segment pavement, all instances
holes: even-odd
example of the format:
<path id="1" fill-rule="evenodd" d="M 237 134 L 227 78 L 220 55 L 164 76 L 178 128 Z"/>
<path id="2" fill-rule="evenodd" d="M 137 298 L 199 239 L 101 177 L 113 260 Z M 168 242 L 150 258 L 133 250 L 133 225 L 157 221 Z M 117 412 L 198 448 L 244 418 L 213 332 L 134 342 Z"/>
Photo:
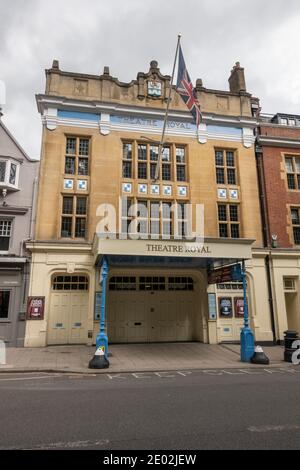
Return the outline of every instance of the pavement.
<path id="1" fill-rule="evenodd" d="M 97 370 L 88 368 L 88 364 L 95 351 L 95 347 L 82 345 L 52 346 L 41 348 L 6 348 L 6 365 L 0 365 L 0 372 L 61 372 L 87 374 L 155 371 L 205 369 L 257 368 L 264 366 L 242 363 L 240 359 L 240 346 L 236 344 L 210 345 L 199 343 L 158 343 L 154 344 L 126 344 L 109 346 L 109 369 Z M 270 360 L 270 367 L 290 367 L 291 365 L 283 361 L 283 346 L 263 347 Z"/>

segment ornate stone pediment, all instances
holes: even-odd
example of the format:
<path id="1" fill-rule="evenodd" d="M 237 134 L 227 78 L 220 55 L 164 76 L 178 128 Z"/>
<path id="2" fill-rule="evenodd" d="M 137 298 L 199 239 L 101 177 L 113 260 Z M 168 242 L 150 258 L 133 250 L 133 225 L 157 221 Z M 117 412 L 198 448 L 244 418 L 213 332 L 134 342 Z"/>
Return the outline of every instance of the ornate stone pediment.
<path id="1" fill-rule="evenodd" d="M 138 97 L 141 101 L 146 98 L 158 100 L 159 99 L 165 100 L 166 99 L 170 84 L 170 76 L 167 75 L 165 76 L 161 74 L 158 65 L 157 61 L 154 60 L 150 62 L 150 68 L 148 73 L 139 72 L 137 76 L 138 88 Z"/>

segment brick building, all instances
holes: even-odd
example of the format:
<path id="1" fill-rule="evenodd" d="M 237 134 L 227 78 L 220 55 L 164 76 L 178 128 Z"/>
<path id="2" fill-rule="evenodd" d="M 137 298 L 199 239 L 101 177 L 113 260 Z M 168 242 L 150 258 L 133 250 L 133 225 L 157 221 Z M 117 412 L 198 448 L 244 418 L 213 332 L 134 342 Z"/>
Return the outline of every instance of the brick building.
<path id="1" fill-rule="evenodd" d="M 257 157 L 260 180 L 261 201 L 264 232 L 264 243 L 268 251 L 266 255 L 266 261 L 267 274 L 270 279 L 270 295 L 273 312 L 276 339 L 280 339 L 282 330 L 289 329 L 300 331 L 299 277 L 300 273 L 300 116 L 277 113 L 275 116 L 262 115 L 259 124 L 257 143 Z"/>

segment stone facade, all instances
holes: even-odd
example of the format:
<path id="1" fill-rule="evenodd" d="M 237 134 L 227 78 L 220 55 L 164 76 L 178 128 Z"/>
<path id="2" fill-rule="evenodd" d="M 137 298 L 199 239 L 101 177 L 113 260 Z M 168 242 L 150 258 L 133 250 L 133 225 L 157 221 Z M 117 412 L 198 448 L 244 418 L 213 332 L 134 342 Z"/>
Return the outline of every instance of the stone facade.
<path id="1" fill-rule="evenodd" d="M 254 143 L 258 100 L 246 91 L 244 71 L 238 63 L 234 66 L 229 80 L 230 91 L 213 90 L 205 87 L 199 78 L 195 85 L 203 116 L 198 129 L 176 89 L 172 88 L 170 109 L 165 142 L 171 155 L 169 177 L 155 181 L 151 175 L 151 145 L 157 146 L 160 140 L 170 82 L 170 77 L 161 73 L 156 61 L 151 61 L 149 72 L 139 72 L 135 80 L 126 84 L 113 77 L 107 66 L 100 77 L 61 71 L 58 62 L 54 60 L 52 68 L 46 71 L 46 92 L 37 96 L 38 109 L 42 117 L 43 126 L 42 153 L 35 239 L 27 245 L 33 255 L 30 295 L 46 296 L 45 317 L 43 321 L 27 321 L 25 346 L 37 346 L 75 342 L 91 344 L 99 327 L 97 315 L 99 287 L 99 268 L 102 255 L 122 256 L 121 264 L 110 266 L 111 291 L 116 279 L 131 280 L 132 297 L 108 293 L 108 321 L 109 337 L 123 342 L 143 340 L 178 340 L 184 338 L 213 343 L 229 340 L 238 340 L 242 319 L 233 314 L 226 318 L 219 313 L 222 297 L 232 305 L 241 294 L 241 285 L 233 285 L 230 294 L 225 286 L 207 286 L 207 268 L 214 263 L 247 259 L 251 324 L 258 340 L 272 341 L 272 336 L 264 262 L 260 252 L 263 248 L 261 218 Z M 208 248 L 214 246 L 212 254 L 191 255 L 172 267 L 170 258 L 166 256 L 160 260 L 158 250 L 153 254 L 156 267 L 149 265 L 149 258 L 142 255 L 143 246 L 137 239 L 131 252 L 118 239 L 109 253 L 95 243 L 97 228 L 102 218 L 98 208 L 102 204 L 110 204 L 119 210 L 120 199 L 124 195 L 135 201 L 204 205 L 204 236 Z M 194 279 L 196 310 L 186 319 L 171 288 L 174 277 L 182 279 L 182 288 L 188 289 Z M 86 311 L 72 314 L 72 294 L 67 292 L 81 275 L 83 288 L 85 275 L 89 288 L 80 294 L 80 300 Z M 162 276 L 161 288 L 169 291 L 164 298 L 153 290 L 153 296 L 141 295 L 142 278 L 157 279 Z M 130 145 L 130 172 L 124 175 L 124 147 Z M 142 307 L 132 314 L 140 296 L 149 308 L 141 320 L 139 316 Z M 86 198 L 87 210 L 81 218 L 74 208 L 79 203 L 78 198 Z M 216 314 L 209 317 L 208 293 L 216 297 Z M 138 158 L 143 145 L 148 167 L 143 178 L 140 173 L 144 156 Z M 175 152 L 184 149 L 184 178 L 178 169 L 181 156 Z M 88 156 L 78 153 L 81 143 L 89 140 Z M 166 251 L 169 242 L 175 251 L 175 240 L 161 242 L 161 251 Z M 160 316 L 152 321 L 148 314 L 161 311 Z M 174 335 L 165 334 L 167 321 Z M 216 159 L 218 153 L 220 171 L 217 177 Z M 156 328 L 161 328 L 161 336 L 152 334 Z M 80 237 L 79 223 L 85 227 Z M 122 307 L 128 318 L 121 317 Z M 172 318 L 172 311 L 176 312 L 177 320 Z M 121 232 L 121 226 L 117 224 L 116 232 Z M 220 165 L 220 152 L 224 160 Z M 253 245 L 253 255 L 248 249 Z M 74 149 L 65 150 L 74 144 Z M 88 164 L 81 161 L 88 158 Z M 224 224 L 221 217 L 227 217 Z"/>
<path id="2" fill-rule="evenodd" d="M 8 346 L 24 346 L 26 307 L 29 284 L 30 262 L 31 257 L 25 246 L 25 242 L 33 238 L 35 218 L 35 202 L 37 191 L 37 181 L 39 162 L 29 158 L 5 126 L 0 117 L 0 245 L 0 339 L 5 341 Z"/>

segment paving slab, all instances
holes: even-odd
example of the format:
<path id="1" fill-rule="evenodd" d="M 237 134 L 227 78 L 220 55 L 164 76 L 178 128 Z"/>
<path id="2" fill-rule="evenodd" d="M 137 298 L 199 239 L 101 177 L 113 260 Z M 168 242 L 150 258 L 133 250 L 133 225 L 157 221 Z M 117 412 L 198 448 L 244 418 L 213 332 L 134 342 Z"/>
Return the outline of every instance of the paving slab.
<path id="1" fill-rule="evenodd" d="M 66 372 L 90 374 L 110 372 L 110 373 L 127 372 L 158 371 L 188 369 L 221 369 L 253 367 L 266 367 L 240 362 L 240 348 L 238 344 L 207 345 L 200 343 L 159 343 L 155 344 L 133 344 L 109 345 L 109 359 L 110 365 L 109 369 L 99 370 L 89 369 L 88 364 L 95 351 L 95 347 L 81 345 L 59 346 L 51 346 L 43 348 L 7 348 L 7 364 L 0 366 L 0 372 Z M 288 367 L 293 365 L 283 362 L 283 347 L 279 346 L 265 347 L 264 350 L 270 360 L 270 367 Z"/>

